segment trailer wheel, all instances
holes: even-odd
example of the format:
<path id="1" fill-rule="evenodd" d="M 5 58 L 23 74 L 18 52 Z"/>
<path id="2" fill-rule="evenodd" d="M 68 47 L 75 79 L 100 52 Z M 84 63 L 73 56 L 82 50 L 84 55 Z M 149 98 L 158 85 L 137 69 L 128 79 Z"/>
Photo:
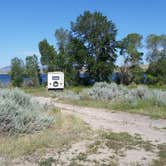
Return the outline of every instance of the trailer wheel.
<path id="1" fill-rule="evenodd" d="M 58 86 L 58 82 L 56 80 L 54 83 L 53 81 L 53 86 L 56 87 Z"/>

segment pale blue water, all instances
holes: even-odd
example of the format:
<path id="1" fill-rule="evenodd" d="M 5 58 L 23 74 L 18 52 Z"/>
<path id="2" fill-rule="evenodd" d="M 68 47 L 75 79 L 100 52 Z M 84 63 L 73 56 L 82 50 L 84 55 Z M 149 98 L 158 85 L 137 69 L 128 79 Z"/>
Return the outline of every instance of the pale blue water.
<path id="1" fill-rule="evenodd" d="M 10 83 L 11 79 L 10 75 L 6 74 L 0 74 L 0 83 L 5 84 L 3 85 L 8 85 Z M 45 83 L 47 80 L 47 74 L 41 74 L 42 83 Z"/>

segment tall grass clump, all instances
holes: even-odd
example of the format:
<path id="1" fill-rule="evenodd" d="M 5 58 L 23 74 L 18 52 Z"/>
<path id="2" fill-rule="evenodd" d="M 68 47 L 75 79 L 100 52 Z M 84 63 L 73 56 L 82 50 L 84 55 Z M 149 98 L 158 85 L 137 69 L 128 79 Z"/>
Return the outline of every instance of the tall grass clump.
<path id="1" fill-rule="evenodd" d="M 45 113 L 41 111 L 43 108 L 40 104 L 32 100 L 31 96 L 26 94 L 20 90 L 16 88 L 17 89 L 0 89 L 0 133 L 7 133 L 11 134 L 24 133 L 30 133 L 32 132 L 41 130 L 50 126 L 53 120 L 52 118 L 48 117 Z"/>

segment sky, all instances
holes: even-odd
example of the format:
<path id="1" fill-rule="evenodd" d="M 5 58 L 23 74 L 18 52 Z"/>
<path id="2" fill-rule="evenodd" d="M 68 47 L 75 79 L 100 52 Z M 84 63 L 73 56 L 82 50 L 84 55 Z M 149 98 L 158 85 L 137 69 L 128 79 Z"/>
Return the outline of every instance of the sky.
<path id="1" fill-rule="evenodd" d="M 36 54 L 40 57 L 38 49 L 38 43 L 45 38 L 52 44 L 56 47 L 56 41 L 54 35 L 55 30 L 61 27 L 66 29 L 70 29 L 70 25 L 71 21 L 75 21 L 77 17 L 81 14 L 86 10 L 90 10 L 91 12 L 98 11 L 102 12 L 108 19 L 113 21 L 118 29 L 117 40 L 124 38 L 127 34 L 132 33 L 138 33 L 144 36 L 145 41 L 146 36 L 153 33 L 158 34 L 166 34 L 166 0 L 0 0 L 0 68 L 9 65 L 12 58 L 17 57 L 24 59 L 27 56 L 31 55 Z"/>

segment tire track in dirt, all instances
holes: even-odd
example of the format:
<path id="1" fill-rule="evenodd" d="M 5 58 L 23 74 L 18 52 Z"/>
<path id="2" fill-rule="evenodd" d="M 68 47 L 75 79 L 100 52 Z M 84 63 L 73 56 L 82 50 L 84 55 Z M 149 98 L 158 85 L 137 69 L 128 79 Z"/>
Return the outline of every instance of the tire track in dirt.
<path id="1" fill-rule="evenodd" d="M 61 109 L 63 113 L 66 113 L 74 115 L 82 119 L 88 124 L 89 124 L 92 129 L 102 129 L 109 130 L 115 132 L 126 132 L 132 135 L 138 134 L 145 140 L 151 141 L 154 144 L 159 144 L 166 143 L 166 120 L 162 119 L 157 119 L 159 120 L 152 119 L 147 116 L 122 112 L 109 111 L 105 109 L 101 109 L 85 107 L 61 103 L 57 102 L 55 99 L 40 97 L 35 97 L 36 100 L 41 103 L 48 103 L 52 104 L 56 107 Z"/>

